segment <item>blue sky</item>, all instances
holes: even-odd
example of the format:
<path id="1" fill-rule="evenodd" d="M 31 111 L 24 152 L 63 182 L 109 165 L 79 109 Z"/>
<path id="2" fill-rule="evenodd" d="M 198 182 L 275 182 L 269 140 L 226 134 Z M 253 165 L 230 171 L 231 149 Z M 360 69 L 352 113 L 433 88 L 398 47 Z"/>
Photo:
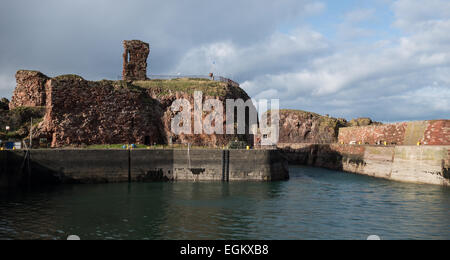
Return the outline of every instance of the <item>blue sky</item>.
<path id="1" fill-rule="evenodd" d="M 309 0 L 231 0 L 227 1 L 209 0 L 168 0 L 164 1 L 148 0 L 121 1 L 117 0 L 41 0 L 4 0 L 0 13 L 0 96 L 11 97 L 15 84 L 14 73 L 19 69 L 39 70 L 50 76 L 75 73 L 92 80 L 107 78 L 116 79 L 121 73 L 122 39 L 140 39 L 151 43 L 150 74 L 207 74 L 211 71 L 235 79 L 254 98 L 278 98 L 282 108 L 301 109 L 349 119 L 368 116 L 378 121 L 390 122 L 427 119 L 450 118 L 450 0 L 364 0 L 323 1 Z"/>
<path id="2" fill-rule="evenodd" d="M 398 31 L 394 29 L 391 25 L 395 19 L 394 14 L 386 3 L 387 1 L 357 1 L 353 0 L 343 1 L 334 1 L 324 1 L 324 9 L 319 15 L 315 15 L 307 19 L 307 23 L 310 24 L 313 29 L 319 31 L 327 38 L 337 40 L 339 28 L 339 26 L 347 22 L 348 16 L 354 13 L 367 13 L 366 20 L 362 20 L 357 23 L 360 27 L 373 32 L 373 36 L 363 38 L 366 40 L 378 40 L 393 36 L 398 35 Z"/>

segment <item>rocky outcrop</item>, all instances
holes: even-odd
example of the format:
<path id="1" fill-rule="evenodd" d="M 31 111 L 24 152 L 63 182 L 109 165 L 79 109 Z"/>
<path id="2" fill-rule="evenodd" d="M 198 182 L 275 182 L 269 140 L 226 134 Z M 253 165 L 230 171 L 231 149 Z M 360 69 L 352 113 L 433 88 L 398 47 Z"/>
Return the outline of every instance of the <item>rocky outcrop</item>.
<path id="1" fill-rule="evenodd" d="M 12 109 L 23 106 L 26 107 L 30 107 L 45 106 L 46 99 L 45 84 L 49 78 L 41 73 L 37 71 L 31 71 L 21 70 L 16 73 L 16 79 L 17 85 L 12 98 L 11 102 L 9 104 L 9 108 Z"/>
<path id="2" fill-rule="evenodd" d="M 135 40 L 130 41 L 124 41 L 123 46 L 124 44 L 123 65 L 123 80 L 147 80 L 147 59 L 150 52 L 150 48 L 149 44 L 141 41 Z"/>
<path id="3" fill-rule="evenodd" d="M 37 107 L 45 103 L 45 117 L 34 132 L 34 138 L 45 138 L 50 141 L 52 147 L 56 147 L 98 144 L 118 144 L 125 143 L 148 144 L 188 143 L 201 146 L 222 146 L 237 138 L 251 143 L 253 138 L 249 135 L 242 136 L 232 135 L 208 135 L 204 134 L 196 135 L 173 135 L 171 131 L 171 120 L 175 114 L 171 110 L 172 101 L 182 98 L 189 100 L 193 105 L 193 93 L 197 90 L 204 92 L 203 99 L 217 99 L 223 101 L 225 106 L 225 99 L 241 99 L 248 100 L 249 96 L 240 88 L 232 84 L 200 79 L 180 79 L 164 81 L 160 80 L 132 81 L 88 81 L 79 76 L 73 75 L 66 75 L 53 78 L 49 78 L 40 73 L 21 71 L 17 76 L 18 87 L 13 98 L 16 106 Z M 37 102 L 33 102 L 37 96 L 46 98 Z M 225 117 L 222 123 L 225 128 Z M 208 115 L 203 113 L 204 118 Z"/>
<path id="4" fill-rule="evenodd" d="M 280 143 L 315 143 L 319 144 L 326 143 L 333 143 L 337 142 L 339 130 L 345 123 L 345 121 L 309 112 L 294 110 L 280 110 Z"/>
<path id="5" fill-rule="evenodd" d="M 47 110 L 44 120 L 39 128 L 39 135 L 52 140 L 51 147 L 57 147 L 69 145 L 96 144 L 139 143 L 144 143 L 146 138 L 150 141 L 160 143 L 161 137 L 159 120 L 162 112 L 156 101 L 148 98 L 145 93 L 124 87 L 118 82 L 107 81 L 95 82 L 87 81 L 77 76 L 64 76 L 47 80 L 46 91 L 48 93 Z"/>
<path id="6" fill-rule="evenodd" d="M 372 121 L 372 119 L 370 118 L 358 118 L 350 121 L 346 126 L 351 127 L 364 126 L 377 125 L 381 125 L 382 123 Z"/>

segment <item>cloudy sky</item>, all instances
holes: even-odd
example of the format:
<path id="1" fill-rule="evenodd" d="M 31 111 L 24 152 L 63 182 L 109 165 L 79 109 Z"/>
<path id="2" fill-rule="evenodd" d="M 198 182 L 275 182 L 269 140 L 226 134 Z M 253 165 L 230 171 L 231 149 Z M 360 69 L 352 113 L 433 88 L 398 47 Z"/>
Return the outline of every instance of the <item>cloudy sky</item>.
<path id="1" fill-rule="evenodd" d="M 236 80 L 254 98 L 279 98 L 283 108 L 299 109 L 348 118 L 367 116 L 379 121 L 389 122 L 411 120 L 450 118 L 450 0 L 324 0 L 320 1 L 308 0 L 157 0 L 3 0 L 0 12 L 0 96 L 11 97 L 15 84 L 14 73 L 20 69 L 39 70 L 50 76 L 62 74 L 78 74 L 89 80 L 116 79 L 121 75 L 122 57 L 122 39 L 141 39 L 151 44 L 150 75 L 183 74 L 206 75 L 211 71 Z"/>

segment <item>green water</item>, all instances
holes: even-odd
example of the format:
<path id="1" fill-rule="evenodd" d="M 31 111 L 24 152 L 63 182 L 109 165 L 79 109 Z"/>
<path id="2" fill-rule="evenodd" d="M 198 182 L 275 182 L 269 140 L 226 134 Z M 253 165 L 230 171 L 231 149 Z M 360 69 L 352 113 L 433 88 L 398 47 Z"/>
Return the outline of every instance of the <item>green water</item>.
<path id="1" fill-rule="evenodd" d="M 370 235 L 377 235 L 385 239 L 450 239 L 450 189 L 438 186 L 406 184 L 320 169 L 300 167 L 291 167 L 291 180 L 286 182 L 266 183 L 150 183 L 64 186 L 43 191 L 0 193 L 0 239 L 66 239 L 68 235 L 77 235 L 84 239 L 309 239 L 365 239 Z"/>

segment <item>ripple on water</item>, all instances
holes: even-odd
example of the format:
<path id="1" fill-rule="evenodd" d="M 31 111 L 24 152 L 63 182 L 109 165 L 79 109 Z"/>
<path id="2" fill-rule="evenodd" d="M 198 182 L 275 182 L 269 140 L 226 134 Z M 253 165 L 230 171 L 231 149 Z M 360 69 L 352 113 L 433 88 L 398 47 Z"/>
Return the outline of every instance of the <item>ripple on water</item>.
<path id="1" fill-rule="evenodd" d="M 397 183 L 368 177 L 325 170 L 302 167 L 291 167 L 291 181 L 271 183 L 151 183 L 65 186 L 55 189 L 36 192 L 12 194 L 0 199 L 0 239 L 64 239 L 69 235 L 75 234 L 85 239 L 295 239 L 365 239 L 370 235 L 376 234 L 385 239 L 450 239 L 450 223 L 447 216 L 450 211 L 450 189 L 436 186 Z"/>

